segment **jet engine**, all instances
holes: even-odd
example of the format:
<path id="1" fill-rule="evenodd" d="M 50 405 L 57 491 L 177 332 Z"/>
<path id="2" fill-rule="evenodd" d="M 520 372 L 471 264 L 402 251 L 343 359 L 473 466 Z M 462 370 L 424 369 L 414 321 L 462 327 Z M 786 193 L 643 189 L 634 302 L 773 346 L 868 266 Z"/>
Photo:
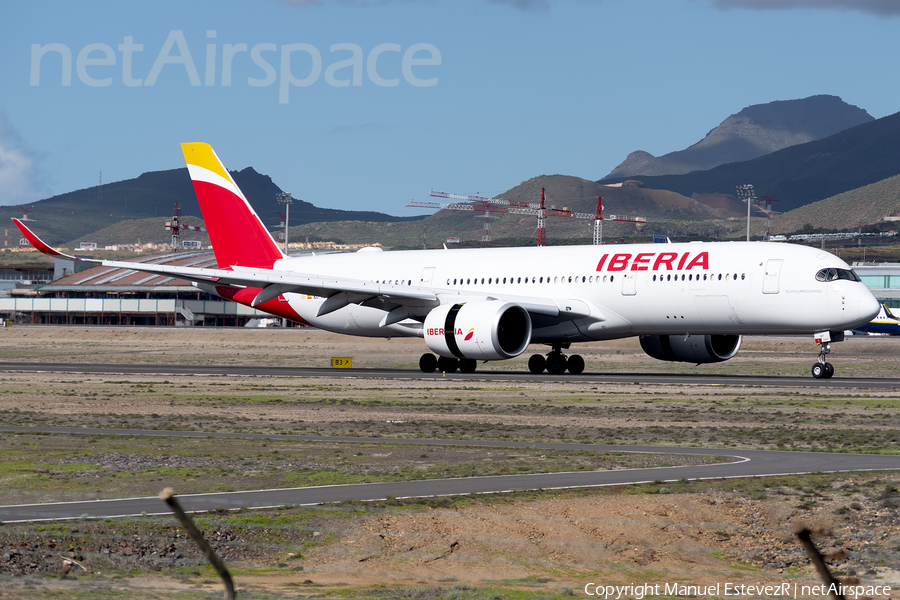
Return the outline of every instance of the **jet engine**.
<path id="1" fill-rule="evenodd" d="M 645 353 L 654 358 L 661 360 L 697 363 L 696 364 L 721 362 L 733 358 L 739 351 L 743 337 L 739 335 L 680 335 L 652 335 L 640 336 L 640 344 Z"/>
<path id="2" fill-rule="evenodd" d="M 495 301 L 477 301 L 455 304 L 445 304 L 429 312 L 424 322 L 425 342 L 431 351 L 448 358 L 466 358 L 478 360 L 499 360 L 512 358 L 524 352 L 531 340 L 532 328 L 530 314 L 518 304 Z"/>

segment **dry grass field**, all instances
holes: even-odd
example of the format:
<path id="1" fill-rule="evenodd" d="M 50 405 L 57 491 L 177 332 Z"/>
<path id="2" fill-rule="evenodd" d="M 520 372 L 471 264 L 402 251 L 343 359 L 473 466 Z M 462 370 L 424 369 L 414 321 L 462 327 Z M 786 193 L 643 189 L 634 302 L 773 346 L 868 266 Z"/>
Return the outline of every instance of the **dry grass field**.
<path id="1" fill-rule="evenodd" d="M 795 520 L 813 524 L 838 573 L 867 585 L 900 585 L 900 477 L 892 473 L 860 473 L 632 486 L 599 490 L 544 492 L 225 513 L 198 516 L 198 522 L 232 569 L 243 598 L 559 598 L 585 595 L 585 584 L 625 585 L 817 584 L 816 576 L 790 531 Z M 367 377 L 366 372 L 335 370 L 332 376 L 253 377 L 238 375 L 125 375 L 7 371 L 0 374 L 0 425 L 54 426 L 533 441 L 561 441 L 713 447 L 894 453 L 900 446 L 900 389 L 829 387 L 811 379 L 799 386 L 652 384 L 641 373 L 741 373 L 807 376 L 818 348 L 806 338 L 749 338 L 733 361 L 706 366 L 661 363 L 645 356 L 633 339 L 582 346 L 588 372 L 634 373 L 634 382 L 599 385 L 570 376 L 511 382 L 490 377 L 497 370 L 525 370 L 525 360 L 479 366 L 477 379 L 449 376 L 429 381 Z M 43 435 L 32 433 L 0 433 L 0 504 L 153 495 L 168 484 L 185 493 L 423 478 L 661 466 L 701 460 L 697 457 L 429 447 L 250 440 L 181 439 L 107 435 Z M 0 598 L 222 597 L 220 583 L 172 518 L 148 518 L 0 525 Z M 328 366 L 331 356 L 348 356 L 361 368 L 414 368 L 425 347 L 420 340 L 351 338 L 312 330 L 16 327 L 0 330 L 0 361 L 231 365 Z M 836 377 L 892 377 L 900 373 L 900 339 L 853 338 L 835 346 Z M 66 558 L 82 566 L 60 571 Z"/>

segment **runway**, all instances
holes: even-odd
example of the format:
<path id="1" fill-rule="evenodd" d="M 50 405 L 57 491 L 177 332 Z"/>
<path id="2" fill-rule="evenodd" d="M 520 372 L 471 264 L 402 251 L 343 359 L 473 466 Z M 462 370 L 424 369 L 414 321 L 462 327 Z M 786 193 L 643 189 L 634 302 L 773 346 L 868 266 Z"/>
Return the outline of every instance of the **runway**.
<path id="1" fill-rule="evenodd" d="M 468 381 L 490 380 L 495 381 L 559 381 L 593 383 L 642 383 L 653 385 L 687 384 L 692 385 L 738 385 L 772 387 L 805 387 L 879 389 L 892 389 L 900 387 L 900 377 L 886 378 L 841 377 L 839 370 L 832 379 L 815 379 L 810 375 L 802 377 L 787 376 L 727 374 L 664 374 L 642 372 L 594 373 L 586 372 L 576 376 L 568 375 L 555 376 L 546 374 L 538 375 L 522 372 L 482 370 L 471 374 L 455 373 L 444 376 L 439 372 L 427 374 L 415 369 L 358 368 L 344 369 L 309 367 L 218 366 L 100 363 L 33 363 L 5 361 L 0 363 L 0 371 L 58 372 L 79 373 L 104 373 L 124 375 L 231 375 L 273 377 L 350 377 L 384 379 L 430 380 L 449 379 Z"/>
<path id="2" fill-rule="evenodd" d="M 548 473 L 311 487 L 188 495 L 178 497 L 186 511 L 198 512 L 225 509 L 275 507 L 289 505 L 310 505 L 354 500 L 367 501 L 394 498 L 509 492 L 524 490 L 593 487 L 645 483 L 659 480 L 668 481 L 789 475 L 823 472 L 900 469 L 900 456 L 722 449 L 553 443 L 473 441 L 405 438 L 379 438 L 252 434 L 185 431 L 133 430 L 86 428 L 0 426 L 4 432 L 173 437 L 195 437 L 296 440 L 330 442 L 409 444 L 415 445 L 545 449 L 725 456 L 732 458 L 731 462 L 711 465 L 601 471 Z M 0 507 L 0 522 L 12 522 L 73 519 L 82 517 L 103 518 L 160 514 L 168 514 L 165 504 L 156 497 L 22 505 Z"/>

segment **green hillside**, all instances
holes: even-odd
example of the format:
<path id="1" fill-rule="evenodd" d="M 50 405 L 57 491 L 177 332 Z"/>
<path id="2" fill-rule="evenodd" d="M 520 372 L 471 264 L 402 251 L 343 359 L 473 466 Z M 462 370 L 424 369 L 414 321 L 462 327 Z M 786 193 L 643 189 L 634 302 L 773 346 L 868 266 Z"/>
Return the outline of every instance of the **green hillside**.
<path id="1" fill-rule="evenodd" d="M 898 175 L 792 210 L 776 217 L 773 221 L 773 233 L 792 233 L 808 228 L 835 230 L 852 230 L 881 222 L 885 217 L 900 215 L 900 175 Z M 883 225 L 883 229 L 900 229 L 900 223 L 889 223 Z"/>
<path id="2" fill-rule="evenodd" d="M 643 188 L 639 184 L 611 187 L 581 178 L 561 175 L 543 175 L 526 181 L 499 196 L 506 200 L 529 203 L 540 202 L 541 188 L 546 190 L 545 207 L 565 208 L 569 211 L 595 215 L 598 197 L 603 196 L 604 216 L 641 216 L 647 218 L 647 225 L 638 229 L 633 223 L 603 221 L 604 239 L 647 239 L 653 234 L 677 237 L 704 238 L 727 237 L 739 233 L 745 222 L 730 220 L 741 216 L 743 208 L 739 203 L 713 208 L 673 192 Z M 449 237 L 458 237 L 463 245 L 481 245 L 484 224 L 483 213 L 464 211 L 440 210 L 433 215 L 413 223 L 381 223 L 349 222 L 317 223 L 291 228 L 290 239 L 297 241 L 333 241 L 341 243 L 363 244 L 379 242 L 391 248 L 422 248 L 427 239 L 427 247 L 439 247 Z M 537 217 L 530 215 L 491 213 L 491 235 L 497 245 L 535 245 L 537 236 Z M 550 245 L 592 243 L 594 220 L 557 217 L 548 217 L 545 224 L 546 243 Z M 450 201 L 433 199 L 443 204 Z"/>
<path id="3" fill-rule="evenodd" d="M 36 232 L 51 245 L 70 246 L 73 242 L 83 240 L 94 241 L 94 233 L 128 220 L 135 221 L 154 218 L 162 222 L 173 215 L 175 203 L 181 204 L 182 215 L 202 216 L 187 168 L 145 173 L 136 178 L 75 191 L 29 204 Z M 249 167 L 239 171 L 230 171 L 232 176 L 257 213 L 266 225 L 278 225 L 280 208 L 276 200 L 276 194 L 282 191 L 270 178 Z M 292 223 L 352 220 L 387 222 L 416 220 L 417 217 L 394 217 L 372 211 L 349 211 L 323 208 L 295 198 L 290 210 Z M 7 220 L 11 217 L 20 217 L 23 212 L 16 206 L 2 206 L 0 210 L 0 219 Z M 135 242 L 137 238 L 111 239 L 111 243 Z"/>

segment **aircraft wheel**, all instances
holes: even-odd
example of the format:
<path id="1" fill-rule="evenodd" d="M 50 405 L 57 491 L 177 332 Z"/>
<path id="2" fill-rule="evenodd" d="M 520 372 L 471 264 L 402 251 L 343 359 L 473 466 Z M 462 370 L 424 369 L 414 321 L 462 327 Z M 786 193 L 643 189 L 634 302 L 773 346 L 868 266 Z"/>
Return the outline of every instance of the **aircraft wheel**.
<path id="1" fill-rule="evenodd" d="M 813 377 L 817 379 L 821 379 L 825 377 L 826 370 L 824 364 L 820 363 L 815 363 L 812 368 L 812 373 Z"/>
<path id="2" fill-rule="evenodd" d="M 438 365 L 438 360 L 433 354 L 429 353 L 424 353 L 420 358 L 419 362 L 419 366 L 420 370 L 424 373 L 433 373 L 436 369 Z"/>
<path id="3" fill-rule="evenodd" d="M 528 365 L 529 371 L 533 374 L 540 374 L 544 372 L 546 363 L 544 356 L 537 354 L 533 355 L 529 358 Z"/>
<path id="4" fill-rule="evenodd" d="M 562 375 L 565 371 L 567 362 L 565 357 L 557 353 L 551 353 L 546 360 L 546 369 L 548 373 L 555 375 Z"/>
<path id="5" fill-rule="evenodd" d="M 455 373 L 457 370 L 459 365 L 458 360 L 454 358 L 441 357 L 437 359 L 437 367 L 441 372 L 446 373 Z"/>
<path id="6" fill-rule="evenodd" d="M 825 368 L 824 378 L 826 379 L 830 379 L 834 374 L 834 368 L 832 364 L 827 362 L 826 362 L 824 366 Z"/>
<path id="7" fill-rule="evenodd" d="M 585 365 L 584 359 L 579 355 L 571 355 L 568 359 L 566 363 L 567 369 L 570 373 L 574 375 L 578 375 L 582 373 L 584 369 Z"/>
<path id="8" fill-rule="evenodd" d="M 475 373 L 477 366 L 477 360 L 464 358 L 459 360 L 459 370 L 463 373 Z"/>

